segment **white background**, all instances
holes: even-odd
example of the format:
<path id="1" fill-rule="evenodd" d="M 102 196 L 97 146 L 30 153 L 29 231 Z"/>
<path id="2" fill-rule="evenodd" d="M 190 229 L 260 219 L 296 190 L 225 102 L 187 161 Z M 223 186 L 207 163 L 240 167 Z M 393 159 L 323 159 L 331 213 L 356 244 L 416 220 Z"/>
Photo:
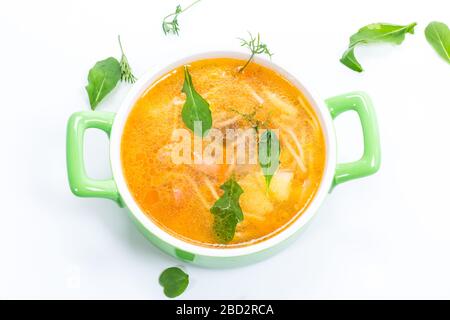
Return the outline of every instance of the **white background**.
<path id="1" fill-rule="evenodd" d="M 68 117 L 76 111 L 89 109 L 85 87 L 88 69 L 97 61 L 112 55 L 121 58 L 116 38 L 120 33 L 130 62 L 138 76 L 160 64 L 202 50 L 240 50 L 237 37 L 245 36 L 247 30 L 259 32 L 274 54 L 273 60 L 304 81 L 324 98 L 354 90 L 365 90 L 373 99 L 379 120 L 383 156 L 382 167 L 378 175 L 340 185 L 327 199 L 317 217 L 299 240 L 281 253 L 259 264 L 229 270 L 211 270 L 185 265 L 192 282 L 182 298 L 235 298 L 450 298 L 450 207 L 449 202 L 450 66 L 440 59 L 425 40 L 423 30 L 429 21 L 439 20 L 450 24 L 450 2 L 446 0 L 410 1 L 321 1 L 205 0 L 180 17 L 181 32 L 179 37 L 164 37 L 160 19 L 175 8 L 177 0 L 141 1 L 43 1 L 0 1 L 0 84 L 1 112 L 0 190 L 2 205 L 0 216 L 0 298 L 126 298 L 153 299 L 164 298 L 157 280 L 162 269 L 181 263 L 161 253 L 140 235 L 122 209 L 109 200 L 77 198 L 70 193 L 67 181 L 65 158 L 65 128 Z M 408 35 L 401 46 L 380 45 L 357 49 L 356 55 L 366 70 L 360 75 L 338 63 L 350 37 L 360 27 L 373 22 L 407 23 L 418 22 L 415 35 Z M 361 154 L 362 140 L 356 116 L 344 115 L 336 122 L 340 161 L 353 160 Z M 106 135 L 91 130 L 87 133 L 86 158 L 89 173 L 98 179 L 110 176 Z M 130 87 L 122 83 L 100 106 L 98 110 L 116 110 Z"/>

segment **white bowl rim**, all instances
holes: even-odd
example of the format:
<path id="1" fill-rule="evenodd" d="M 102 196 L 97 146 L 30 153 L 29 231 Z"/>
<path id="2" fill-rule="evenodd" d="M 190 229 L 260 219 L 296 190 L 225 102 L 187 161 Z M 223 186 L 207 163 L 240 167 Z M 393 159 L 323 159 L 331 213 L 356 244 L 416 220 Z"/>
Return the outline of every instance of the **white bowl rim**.
<path id="1" fill-rule="evenodd" d="M 316 94 L 307 89 L 299 80 L 284 69 L 267 59 L 259 57 L 254 58 L 255 62 L 276 71 L 300 89 L 315 110 L 321 124 L 326 144 L 326 160 L 323 177 L 319 187 L 314 197 L 304 212 L 285 228 L 276 234 L 259 242 L 239 247 L 208 247 L 188 242 L 174 236 L 161 228 L 144 213 L 135 201 L 127 186 L 123 173 L 120 154 L 122 133 L 129 113 L 137 100 L 155 80 L 177 67 L 199 60 L 211 58 L 225 58 L 248 59 L 248 54 L 231 51 L 210 51 L 187 56 L 169 64 L 161 63 L 155 67 L 156 72 L 152 70 L 143 75 L 133 86 L 123 101 L 115 117 L 110 138 L 110 156 L 112 173 L 119 192 L 125 204 L 137 220 L 152 234 L 166 243 L 178 249 L 197 255 L 212 257 L 234 257 L 248 255 L 263 251 L 276 246 L 292 236 L 311 220 L 318 210 L 332 186 L 336 165 L 336 143 L 332 118 L 324 101 Z"/>

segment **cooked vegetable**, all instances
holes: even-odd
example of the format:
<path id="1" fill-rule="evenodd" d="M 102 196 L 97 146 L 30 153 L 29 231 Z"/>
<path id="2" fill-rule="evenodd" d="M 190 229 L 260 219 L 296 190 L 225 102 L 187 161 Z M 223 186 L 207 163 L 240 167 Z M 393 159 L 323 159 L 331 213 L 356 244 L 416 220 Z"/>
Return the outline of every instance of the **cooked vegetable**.
<path id="1" fill-rule="evenodd" d="M 270 188 L 270 195 L 274 197 L 277 201 L 284 201 L 288 199 L 291 191 L 291 185 L 293 178 L 293 172 L 285 171 L 277 171 L 273 177 L 271 181 Z"/>
<path id="2" fill-rule="evenodd" d="M 246 219 L 249 218 L 257 219 L 264 222 L 265 215 L 273 211 L 274 210 L 274 206 L 268 196 L 267 187 L 265 183 L 265 179 L 261 172 L 257 170 L 257 172 L 247 174 L 244 178 L 240 179 L 239 182 L 244 191 L 240 199 L 240 203 L 243 211 L 245 214 Z"/>

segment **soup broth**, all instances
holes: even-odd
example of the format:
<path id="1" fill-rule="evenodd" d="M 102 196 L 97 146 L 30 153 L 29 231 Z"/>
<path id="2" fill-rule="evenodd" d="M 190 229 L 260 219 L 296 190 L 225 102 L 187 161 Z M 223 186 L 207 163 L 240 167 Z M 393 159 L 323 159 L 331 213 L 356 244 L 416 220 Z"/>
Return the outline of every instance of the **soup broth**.
<path id="1" fill-rule="evenodd" d="M 227 58 L 198 60 L 189 64 L 189 70 L 195 90 L 209 103 L 212 116 L 212 127 L 224 132 L 228 129 L 258 129 L 255 125 L 276 130 L 280 145 L 279 165 L 268 187 L 259 163 L 208 163 L 203 160 L 189 164 L 176 164 L 171 157 L 174 143 L 172 135 L 175 129 L 186 128 L 180 114 L 187 96 L 181 92 L 184 80 L 183 66 L 176 68 L 153 83 L 138 100 L 130 113 L 124 128 L 121 145 L 121 156 L 123 171 L 129 190 L 142 211 L 159 226 L 176 237 L 205 246 L 242 246 L 267 239 L 286 227 L 304 212 L 318 189 L 324 170 L 326 153 L 323 133 L 315 112 L 302 92 L 277 72 L 256 63 L 250 63 L 243 72 L 237 72 L 246 61 Z M 231 177 L 236 180 L 243 190 L 239 200 L 244 218 L 237 225 L 233 239 L 226 244 L 219 244 L 213 229 L 214 217 L 210 209 L 223 192 L 219 187 Z M 223 143 L 227 153 L 239 143 L 237 139 L 228 144 Z M 193 150 L 191 155 L 193 160 L 198 156 Z"/>

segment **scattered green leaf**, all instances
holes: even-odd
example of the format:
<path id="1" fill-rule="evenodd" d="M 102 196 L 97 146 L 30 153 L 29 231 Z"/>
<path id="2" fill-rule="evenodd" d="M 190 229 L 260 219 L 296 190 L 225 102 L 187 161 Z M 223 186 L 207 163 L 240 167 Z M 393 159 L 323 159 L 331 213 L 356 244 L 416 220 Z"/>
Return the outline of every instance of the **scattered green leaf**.
<path id="1" fill-rule="evenodd" d="M 184 272 L 184 271 L 177 267 L 170 267 L 162 272 L 159 278 L 159 283 L 164 289 L 164 294 L 170 298 L 174 298 L 182 294 L 186 289 L 189 283 L 189 275 Z"/>
<path id="2" fill-rule="evenodd" d="M 121 41 L 120 35 L 119 34 L 118 39 L 119 45 L 121 50 L 121 54 L 122 54 L 120 62 L 121 72 L 121 80 L 130 83 L 134 83 L 136 80 L 136 78 L 132 72 L 132 70 L 130 66 L 127 58 L 124 52 Z"/>
<path id="3" fill-rule="evenodd" d="M 246 47 L 250 50 L 251 54 L 249 58 L 245 64 L 239 70 L 239 72 L 242 72 L 248 65 L 254 57 L 255 55 L 260 54 L 265 54 L 271 58 L 273 54 L 269 50 L 266 44 L 262 43 L 260 39 L 260 35 L 259 32 L 256 38 L 249 32 L 249 36 L 250 38 L 251 39 L 247 40 L 240 38 L 239 39 L 241 42 L 241 47 Z"/>
<path id="4" fill-rule="evenodd" d="M 121 77 L 121 68 L 119 62 L 114 57 L 110 57 L 104 60 L 98 61 L 90 70 L 88 76 L 88 85 L 85 87 L 88 94 L 91 107 L 92 110 L 94 110 L 104 97 L 114 89 Z"/>
<path id="5" fill-rule="evenodd" d="M 426 27 L 425 32 L 426 39 L 439 55 L 446 61 L 450 64 L 450 31 L 447 25 L 441 22 L 432 22 Z"/>
<path id="6" fill-rule="evenodd" d="M 362 67 L 355 57 L 354 50 L 357 45 L 381 42 L 393 43 L 398 45 L 403 42 L 407 33 L 414 34 L 414 28 L 416 24 L 415 22 L 405 26 L 382 23 L 373 23 L 362 28 L 356 33 L 351 36 L 348 48 L 344 53 L 340 60 L 345 65 L 355 71 L 360 72 L 364 71 Z"/>
<path id="7" fill-rule="evenodd" d="M 194 87 L 192 82 L 192 78 L 190 74 L 187 66 L 184 66 L 184 82 L 182 90 L 186 95 L 186 100 L 182 110 L 182 119 L 186 126 L 196 134 L 199 135 L 198 130 L 194 130 L 196 121 L 201 124 L 201 136 L 205 135 L 212 126 L 212 118 L 211 111 L 209 107 L 209 103 L 198 93 L 196 91 Z"/>
<path id="8" fill-rule="evenodd" d="M 243 213 L 239 203 L 239 198 L 243 191 L 239 184 L 235 181 L 234 177 L 232 177 L 220 187 L 224 192 L 222 196 L 217 200 L 211 208 L 210 211 L 214 216 L 214 231 L 218 240 L 222 243 L 227 243 L 233 239 L 236 229 L 236 225 L 244 219 Z"/>
<path id="9" fill-rule="evenodd" d="M 171 34 L 175 35 L 179 35 L 179 30 L 180 30 L 178 22 L 178 16 L 182 13 L 186 11 L 197 3 L 202 0 L 196 0 L 184 9 L 179 5 L 178 4 L 174 12 L 172 13 L 163 18 L 162 27 L 163 31 L 165 35 Z M 172 18 L 172 21 L 167 19 Z"/>
<path id="10" fill-rule="evenodd" d="M 279 159 L 280 155 L 280 144 L 278 139 L 275 133 L 271 130 L 266 130 L 261 136 L 258 145 L 258 158 L 259 164 L 263 172 L 265 178 L 267 189 L 269 186 L 272 178 L 280 163 Z"/>
<path id="11" fill-rule="evenodd" d="M 358 72 L 362 72 L 363 71 L 362 67 L 359 63 L 354 55 L 354 52 L 355 46 L 351 46 L 345 51 L 340 61 L 345 65 L 351 69 Z"/>

